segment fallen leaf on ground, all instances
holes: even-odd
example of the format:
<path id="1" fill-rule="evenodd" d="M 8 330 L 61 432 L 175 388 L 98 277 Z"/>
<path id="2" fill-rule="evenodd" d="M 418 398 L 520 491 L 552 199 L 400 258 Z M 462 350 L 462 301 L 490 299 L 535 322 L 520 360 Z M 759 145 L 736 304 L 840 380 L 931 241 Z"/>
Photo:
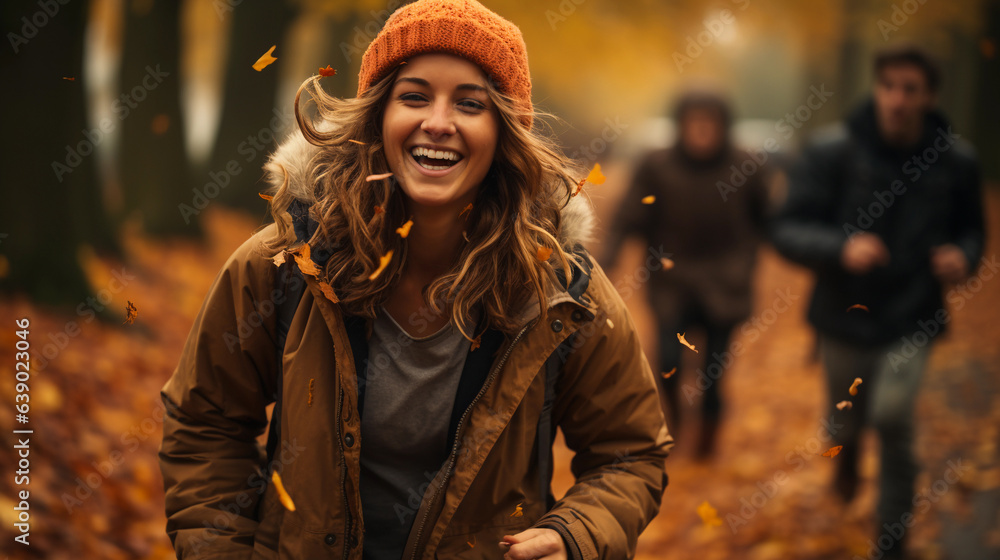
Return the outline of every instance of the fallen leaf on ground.
<path id="1" fill-rule="evenodd" d="M 138 312 L 136 307 L 131 301 L 127 301 L 126 314 L 127 314 L 126 319 L 123 324 L 133 324 L 137 316 Z"/>
<path id="2" fill-rule="evenodd" d="M 694 346 L 685 339 L 685 333 L 677 333 L 677 337 L 680 343 L 694 351 L 698 354 L 698 350 Z"/>
<path id="3" fill-rule="evenodd" d="M 858 386 L 863 383 L 861 377 L 856 377 L 849 389 L 849 394 L 855 397 L 858 393 Z"/>
<path id="4" fill-rule="evenodd" d="M 266 67 L 272 63 L 277 60 L 272 54 L 277 46 L 273 46 L 264 54 L 253 64 L 253 68 L 257 71 L 262 71 Z"/>
<path id="5" fill-rule="evenodd" d="M 392 250 L 389 250 L 384 256 L 380 257 L 380 262 L 379 266 L 368 278 L 369 280 L 373 280 L 379 276 L 391 260 L 393 252 Z"/>
<path id="6" fill-rule="evenodd" d="M 706 527 L 722 526 L 722 521 L 718 516 L 717 510 L 710 505 L 708 501 L 705 501 L 697 507 L 697 513 Z"/>
<path id="7" fill-rule="evenodd" d="M 366 177 L 366 182 L 369 182 L 378 180 L 382 180 L 393 176 L 393 173 L 389 172 L 387 173 L 377 174 L 373 174 Z"/>
<path id="8" fill-rule="evenodd" d="M 293 501 L 285 489 L 282 482 L 280 475 L 277 471 L 274 471 L 271 477 L 280 501 L 285 508 L 290 511 L 295 511 L 295 506 Z"/>

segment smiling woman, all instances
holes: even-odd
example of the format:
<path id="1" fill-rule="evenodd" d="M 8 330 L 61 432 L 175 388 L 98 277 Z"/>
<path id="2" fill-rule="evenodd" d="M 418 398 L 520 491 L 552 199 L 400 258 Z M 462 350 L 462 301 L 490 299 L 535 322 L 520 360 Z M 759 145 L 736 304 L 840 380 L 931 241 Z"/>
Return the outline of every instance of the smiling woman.
<path id="1" fill-rule="evenodd" d="M 294 105 L 299 129 L 279 147 L 266 166 L 272 186 L 271 209 L 276 221 L 246 242 L 230 259 L 203 306 L 173 377 L 162 390 L 167 409 L 160 457 L 167 493 L 168 531 L 180 556 L 247 554 L 265 558 L 343 557 L 368 560 L 432 558 L 581 559 L 632 557 L 639 534 L 657 512 L 666 481 L 663 464 L 672 443 L 661 412 L 653 376 L 623 301 L 586 249 L 595 218 L 587 198 L 574 195 L 584 173 L 534 126 L 526 50 L 518 28 L 473 0 L 417 0 L 394 13 L 364 54 L 356 99 L 336 99 L 325 93 L 314 76 L 301 85 Z M 559 501 L 551 493 L 553 437 L 558 426 L 576 455 L 572 465 L 578 481 Z M 268 423 L 266 408 L 277 396 L 267 462 L 261 462 L 254 442 Z M 301 299 L 288 296 L 279 270 L 306 281 Z M 280 473 L 284 493 L 254 474 L 258 469 Z M 304 111 L 303 91 L 316 106 L 313 115 Z"/>

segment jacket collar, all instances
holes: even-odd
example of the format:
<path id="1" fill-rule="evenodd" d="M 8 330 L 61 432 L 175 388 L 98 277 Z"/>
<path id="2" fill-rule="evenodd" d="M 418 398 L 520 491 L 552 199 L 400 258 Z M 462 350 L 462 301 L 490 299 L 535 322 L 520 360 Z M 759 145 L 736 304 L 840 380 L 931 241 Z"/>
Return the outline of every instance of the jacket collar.
<path id="1" fill-rule="evenodd" d="M 295 198 L 288 209 L 297 241 L 303 242 L 311 238 L 319 225 L 310 211 L 315 201 L 314 187 L 318 179 L 310 161 L 322 148 L 311 144 L 305 138 L 297 127 L 278 147 L 271 156 L 266 167 L 268 181 L 274 190 L 286 183 Z M 562 285 L 546 284 L 546 307 L 551 308 L 563 302 L 574 302 L 593 312 L 586 298 L 581 299 L 588 285 L 592 263 L 584 245 L 592 240 L 595 221 L 593 208 L 588 199 L 578 195 L 569 199 L 561 208 L 561 227 L 557 237 L 564 249 L 576 256 L 579 263 L 570 258 L 572 277 L 567 285 L 562 269 L 557 267 L 556 274 Z M 514 314 L 519 325 L 523 326 L 540 314 L 536 294 L 532 294 L 528 302 Z M 311 255 L 317 265 L 322 266 L 332 254 L 324 248 L 313 248 Z M 558 196 L 544 188 L 547 196 Z"/>

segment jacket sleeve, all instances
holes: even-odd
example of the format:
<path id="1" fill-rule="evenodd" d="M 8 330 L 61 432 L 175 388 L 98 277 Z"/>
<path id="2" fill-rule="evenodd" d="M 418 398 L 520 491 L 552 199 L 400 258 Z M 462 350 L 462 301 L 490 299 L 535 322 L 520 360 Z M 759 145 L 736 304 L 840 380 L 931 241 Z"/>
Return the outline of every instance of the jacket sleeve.
<path id="1" fill-rule="evenodd" d="M 270 261 L 253 256 L 260 232 L 237 249 L 217 276 L 195 320 L 174 373 L 162 389 L 161 396 L 165 406 L 162 442 L 159 451 L 159 462 L 164 481 L 168 533 L 179 558 L 220 559 L 251 558 L 257 503 L 267 484 L 259 470 L 265 459 L 257 440 L 267 425 L 266 406 L 274 400 L 275 343 L 274 268 Z"/>
<path id="2" fill-rule="evenodd" d="M 599 284 L 601 312 L 574 335 L 584 338 L 566 357 L 558 384 L 553 418 L 563 431 L 567 444 L 575 453 L 570 466 L 577 483 L 534 526 L 554 529 L 562 535 L 571 559 L 630 558 L 634 556 L 638 537 L 658 512 L 667 481 L 663 465 L 673 443 L 663 416 L 653 374 L 642 350 L 635 327 L 624 303 L 598 265 L 592 269 L 591 282 Z"/>
<path id="3" fill-rule="evenodd" d="M 952 220 L 952 241 L 964 252 L 968 262 L 970 274 L 974 274 L 981 258 L 983 253 L 985 240 L 985 231 L 980 169 L 974 152 L 970 146 L 961 145 L 957 148 L 964 157 L 958 182 L 959 187 L 956 194 L 955 213 Z"/>
<path id="4" fill-rule="evenodd" d="M 650 241 L 654 237 L 653 226 L 653 206 L 641 203 L 642 198 L 650 194 L 660 187 L 655 180 L 655 175 L 652 168 L 652 158 L 648 156 L 639 164 L 623 197 L 616 208 L 606 240 L 601 252 L 600 262 L 602 266 L 610 267 L 614 265 L 614 261 L 626 239 L 631 236 L 637 236 Z"/>
<path id="5" fill-rule="evenodd" d="M 847 144 L 846 140 L 831 144 L 814 145 L 806 148 L 801 157 L 791 165 L 787 197 L 776 216 L 771 229 L 771 239 L 776 249 L 788 259 L 814 269 L 840 266 L 840 254 L 848 236 L 842 224 L 836 223 L 833 212 L 837 208 L 839 185 L 841 155 Z"/>

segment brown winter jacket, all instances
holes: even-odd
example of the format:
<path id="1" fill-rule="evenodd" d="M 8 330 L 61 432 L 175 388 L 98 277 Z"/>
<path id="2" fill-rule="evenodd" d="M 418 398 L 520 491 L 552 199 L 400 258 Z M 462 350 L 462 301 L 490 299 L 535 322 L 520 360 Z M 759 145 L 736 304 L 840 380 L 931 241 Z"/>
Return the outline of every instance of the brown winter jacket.
<path id="1" fill-rule="evenodd" d="M 417 503 L 396 505 L 413 523 L 404 558 L 500 558 L 500 538 L 533 527 L 549 527 L 562 533 L 571 558 L 632 558 L 638 537 L 657 512 L 667 480 L 663 463 L 673 443 L 660 410 L 654 378 L 625 305 L 599 266 L 587 255 L 589 270 L 576 269 L 568 290 L 553 285 L 547 296 L 548 318 L 539 324 L 537 298 L 520 310 L 517 336 L 505 337 L 478 359 L 485 367 L 473 377 L 481 382 L 457 427 L 449 458 Z M 265 456 L 258 440 L 268 424 L 267 407 L 276 397 L 276 308 L 285 297 L 275 282 L 279 272 L 260 245 L 277 231 L 273 224 L 254 235 L 232 255 L 216 279 L 191 330 L 175 372 L 161 392 L 167 411 L 159 457 L 166 491 L 167 531 L 180 558 L 361 558 L 365 535 L 359 494 L 361 433 L 358 409 L 359 375 L 346 315 L 322 293 L 311 276 L 287 333 L 283 356 L 280 438 L 273 460 L 296 510 L 283 507 L 265 473 Z M 551 433 L 543 428 L 546 418 L 563 430 L 568 445 L 575 453 L 571 467 L 577 483 L 557 502 L 550 495 L 551 459 Z M 579 251 L 593 221 L 589 203 L 577 196 L 563 211 L 562 243 Z M 301 164 L 313 149 L 296 134 L 274 156 L 288 171 L 290 181 L 311 181 Z M 546 379 L 556 379 L 554 406 L 545 411 Z"/>

